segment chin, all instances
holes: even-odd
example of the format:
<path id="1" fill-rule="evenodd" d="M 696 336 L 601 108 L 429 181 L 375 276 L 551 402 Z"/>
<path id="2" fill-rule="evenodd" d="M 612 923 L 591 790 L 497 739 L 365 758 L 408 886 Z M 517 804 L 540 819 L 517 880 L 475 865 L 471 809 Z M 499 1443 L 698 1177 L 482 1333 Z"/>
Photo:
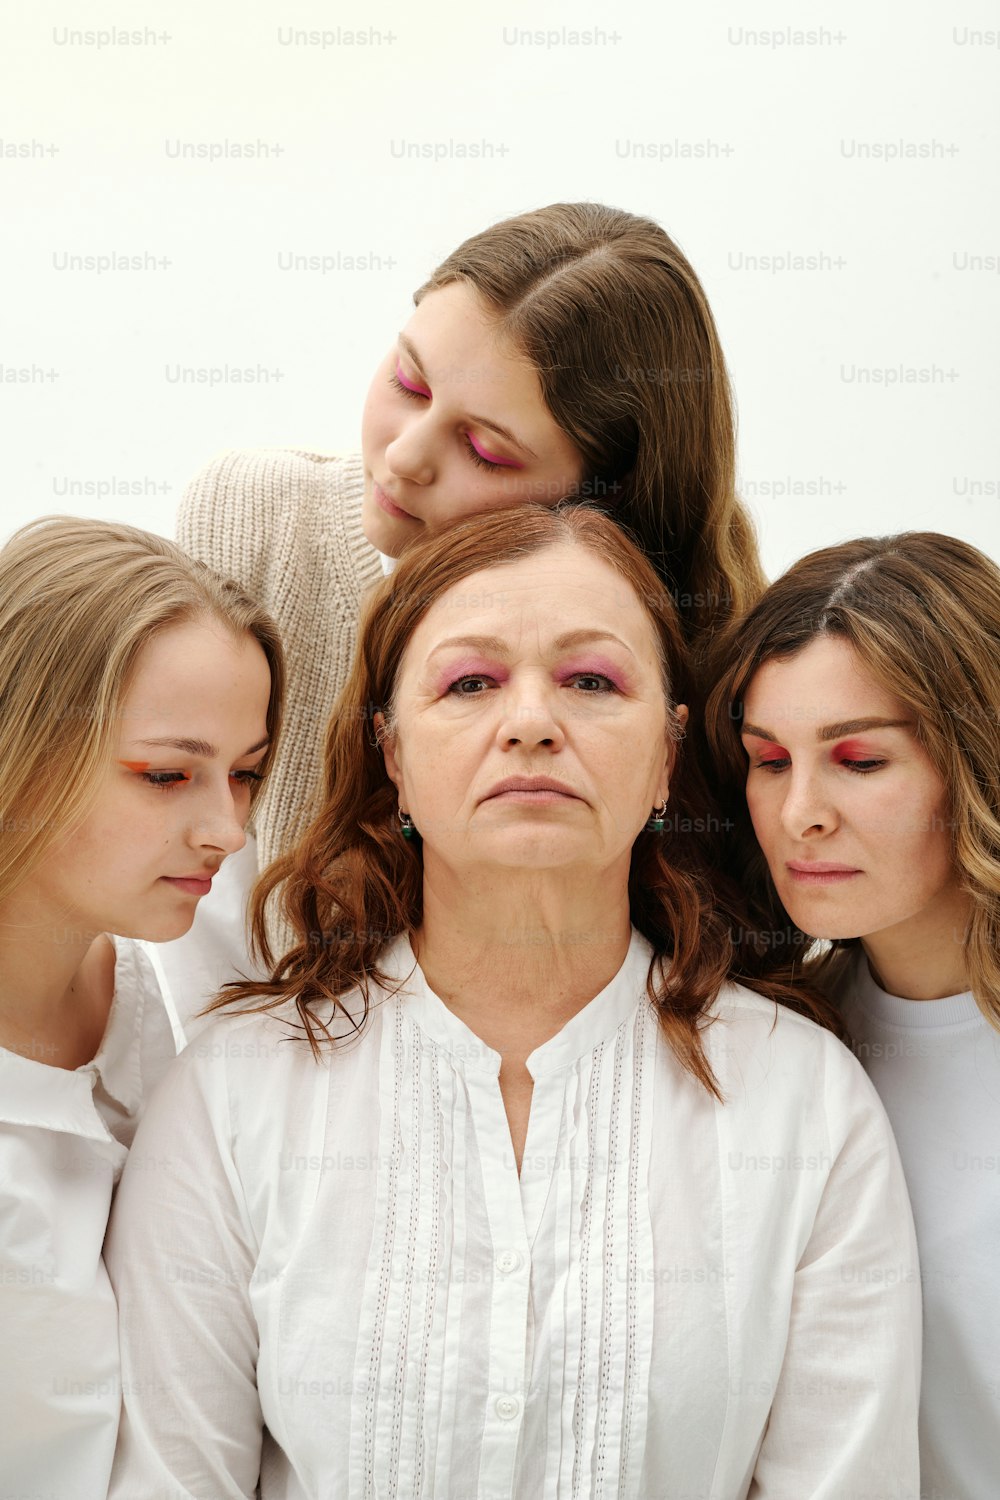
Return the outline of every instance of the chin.
<path id="1" fill-rule="evenodd" d="M 184 936 L 190 931 L 194 920 L 194 910 L 187 916 L 174 916 L 170 919 L 150 920 L 127 923 L 107 928 L 106 930 L 124 938 L 159 943 L 166 943 Z"/>

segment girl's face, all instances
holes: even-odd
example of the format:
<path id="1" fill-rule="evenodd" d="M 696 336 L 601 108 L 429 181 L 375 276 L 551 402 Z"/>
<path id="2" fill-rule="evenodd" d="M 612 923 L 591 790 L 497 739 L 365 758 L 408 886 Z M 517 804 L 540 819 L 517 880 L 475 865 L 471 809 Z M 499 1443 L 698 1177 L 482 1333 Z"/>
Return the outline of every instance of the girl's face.
<path id="1" fill-rule="evenodd" d="M 266 753 L 270 670 L 260 645 L 250 635 L 234 637 L 222 623 L 199 618 L 164 630 L 145 646 L 124 699 L 119 741 L 87 818 L 54 846 L 17 893 L 69 941 L 106 932 L 163 942 L 180 936 L 190 928 L 198 903 L 226 856 L 242 848 L 256 770 Z"/>
<path id="2" fill-rule="evenodd" d="M 536 369 L 501 339 L 479 295 L 467 285 L 456 281 L 425 296 L 374 376 L 364 410 L 362 436 L 365 483 L 362 520 L 367 538 L 383 552 L 394 557 L 429 528 L 437 527 L 467 515 L 529 502 L 553 504 L 575 490 L 584 475 L 581 456 L 545 406 Z"/>
<path id="3" fill-rule="evenodd" d="M 808 935 L 830 939 L 912 935 L 914 946 L 952 925 L 963 900 L 952 858 L 952 827 L 945 784 L 917 739 L 912 711 L 878 685 L 865 670 L 852 647 L 841 638 L 822 635 L 793 657 L 768 660 L 754 675 L 744 701 L 743 742 L 748 756 L 747 799 L 754 828 L 782 904 L 793 920 Z"/>

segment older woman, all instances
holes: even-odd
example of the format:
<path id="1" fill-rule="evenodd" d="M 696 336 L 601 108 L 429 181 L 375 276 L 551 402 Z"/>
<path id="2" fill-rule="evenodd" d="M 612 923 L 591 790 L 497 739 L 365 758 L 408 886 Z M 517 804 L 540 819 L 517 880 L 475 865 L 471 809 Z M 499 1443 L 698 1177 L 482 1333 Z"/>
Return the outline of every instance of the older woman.
<path id="1" fill-rule="evenodd" d="M 676 614 L 648 564 L 610 521 L 587 510 L 525 508 L 470 521 L 415 545 L 370 601 L 353 670 L 327 730 L 324 806 L 299 846 L 266 876 L 256 902 L 257 935 L 266 948 L 265 906 L 276 897 L 298 939 L 262 985 L 235 988 L 248 1013 L 222 1016 L 176 1064 L 133 1151 L 108 1248 L 122 1314 L 125 1414 L 112 1494 L 117 1497 L 340 1497 L 782 1497 L 915 1496 L 919 1302 L 911 1219 L 891 1131 L 864 1072 L 832 1033 L 808 1018 L 810 1002 L 756 974 L 757 993 L 732 983 L 739 906 L 703 870 L 698 830 L 711 815 L 693 766 L 678 766 L 684 672 Z"/>

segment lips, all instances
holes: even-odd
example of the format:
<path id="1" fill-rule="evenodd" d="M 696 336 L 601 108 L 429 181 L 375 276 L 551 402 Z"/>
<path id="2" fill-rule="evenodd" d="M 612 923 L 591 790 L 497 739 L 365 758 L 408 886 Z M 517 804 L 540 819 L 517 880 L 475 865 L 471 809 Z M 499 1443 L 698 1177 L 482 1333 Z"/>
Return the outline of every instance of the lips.
<path id="1" fill-rule="evenodd" d="M 372 478 L 372 492 L 375 503 L 388 514 L 397 518 L 412 520 L 418 519 L 396 503 L 392 497 Z"/>
<path id="2" fill-rule="evenodd" d="M 578 795 L 573 789 L 551 778 L 543 777 L 512 776 L 504 779 L 495 785 L 487 794 L 483 801 L 507 794 L 558 794 L 570 799 L 579 800 Z"/>
<path id="3" fill-rule="evenodd" d="M 786 870 L 792 882 L 800 886 L 830 886 L 848 882 L 863 873 L 858 868 L 836 863 L 821 861 L 788 861 L 786 865 Z"/>
<path id="4" fill-rule="evenodd" d="M 857 867 L 848 866 L 843 864 L 820 861 L 788 861 L 787 868 L 794 873 L 813 874 L 853 874 L 860 873 Z"/>
<path id="5" fill-rule="evenodd" d="M 214 872 L 193 876 L 161 877 L 167 882 L 188 894 L 200 896 L 208 894 L 211 889 Z"/>

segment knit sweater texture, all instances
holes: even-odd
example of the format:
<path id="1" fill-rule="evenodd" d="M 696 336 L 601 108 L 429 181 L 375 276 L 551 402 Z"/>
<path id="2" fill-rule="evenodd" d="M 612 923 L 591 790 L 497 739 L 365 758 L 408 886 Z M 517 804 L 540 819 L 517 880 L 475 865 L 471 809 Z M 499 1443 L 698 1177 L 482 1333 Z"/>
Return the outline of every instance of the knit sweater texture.
<path id="1" fill-rule="evenodd" d="M 195 477 L 182 498 L 177 527 L 177 542 L 189 555 L 237 581 L 269 610 L 280 629 L 286 656 L 286 700 L 279 750 L 253 814 L 261 869 L 293 844 L 317 809 L 321 790 L 324 732 L 331 707 L 347 676 L 356 644 L 363 593 L 383 576 L 379 553 L 366 539 L 361 524 L 363 469 L 360 455 L 332 457 L 297 450 L 261 449 L 224 453 Z"/>

